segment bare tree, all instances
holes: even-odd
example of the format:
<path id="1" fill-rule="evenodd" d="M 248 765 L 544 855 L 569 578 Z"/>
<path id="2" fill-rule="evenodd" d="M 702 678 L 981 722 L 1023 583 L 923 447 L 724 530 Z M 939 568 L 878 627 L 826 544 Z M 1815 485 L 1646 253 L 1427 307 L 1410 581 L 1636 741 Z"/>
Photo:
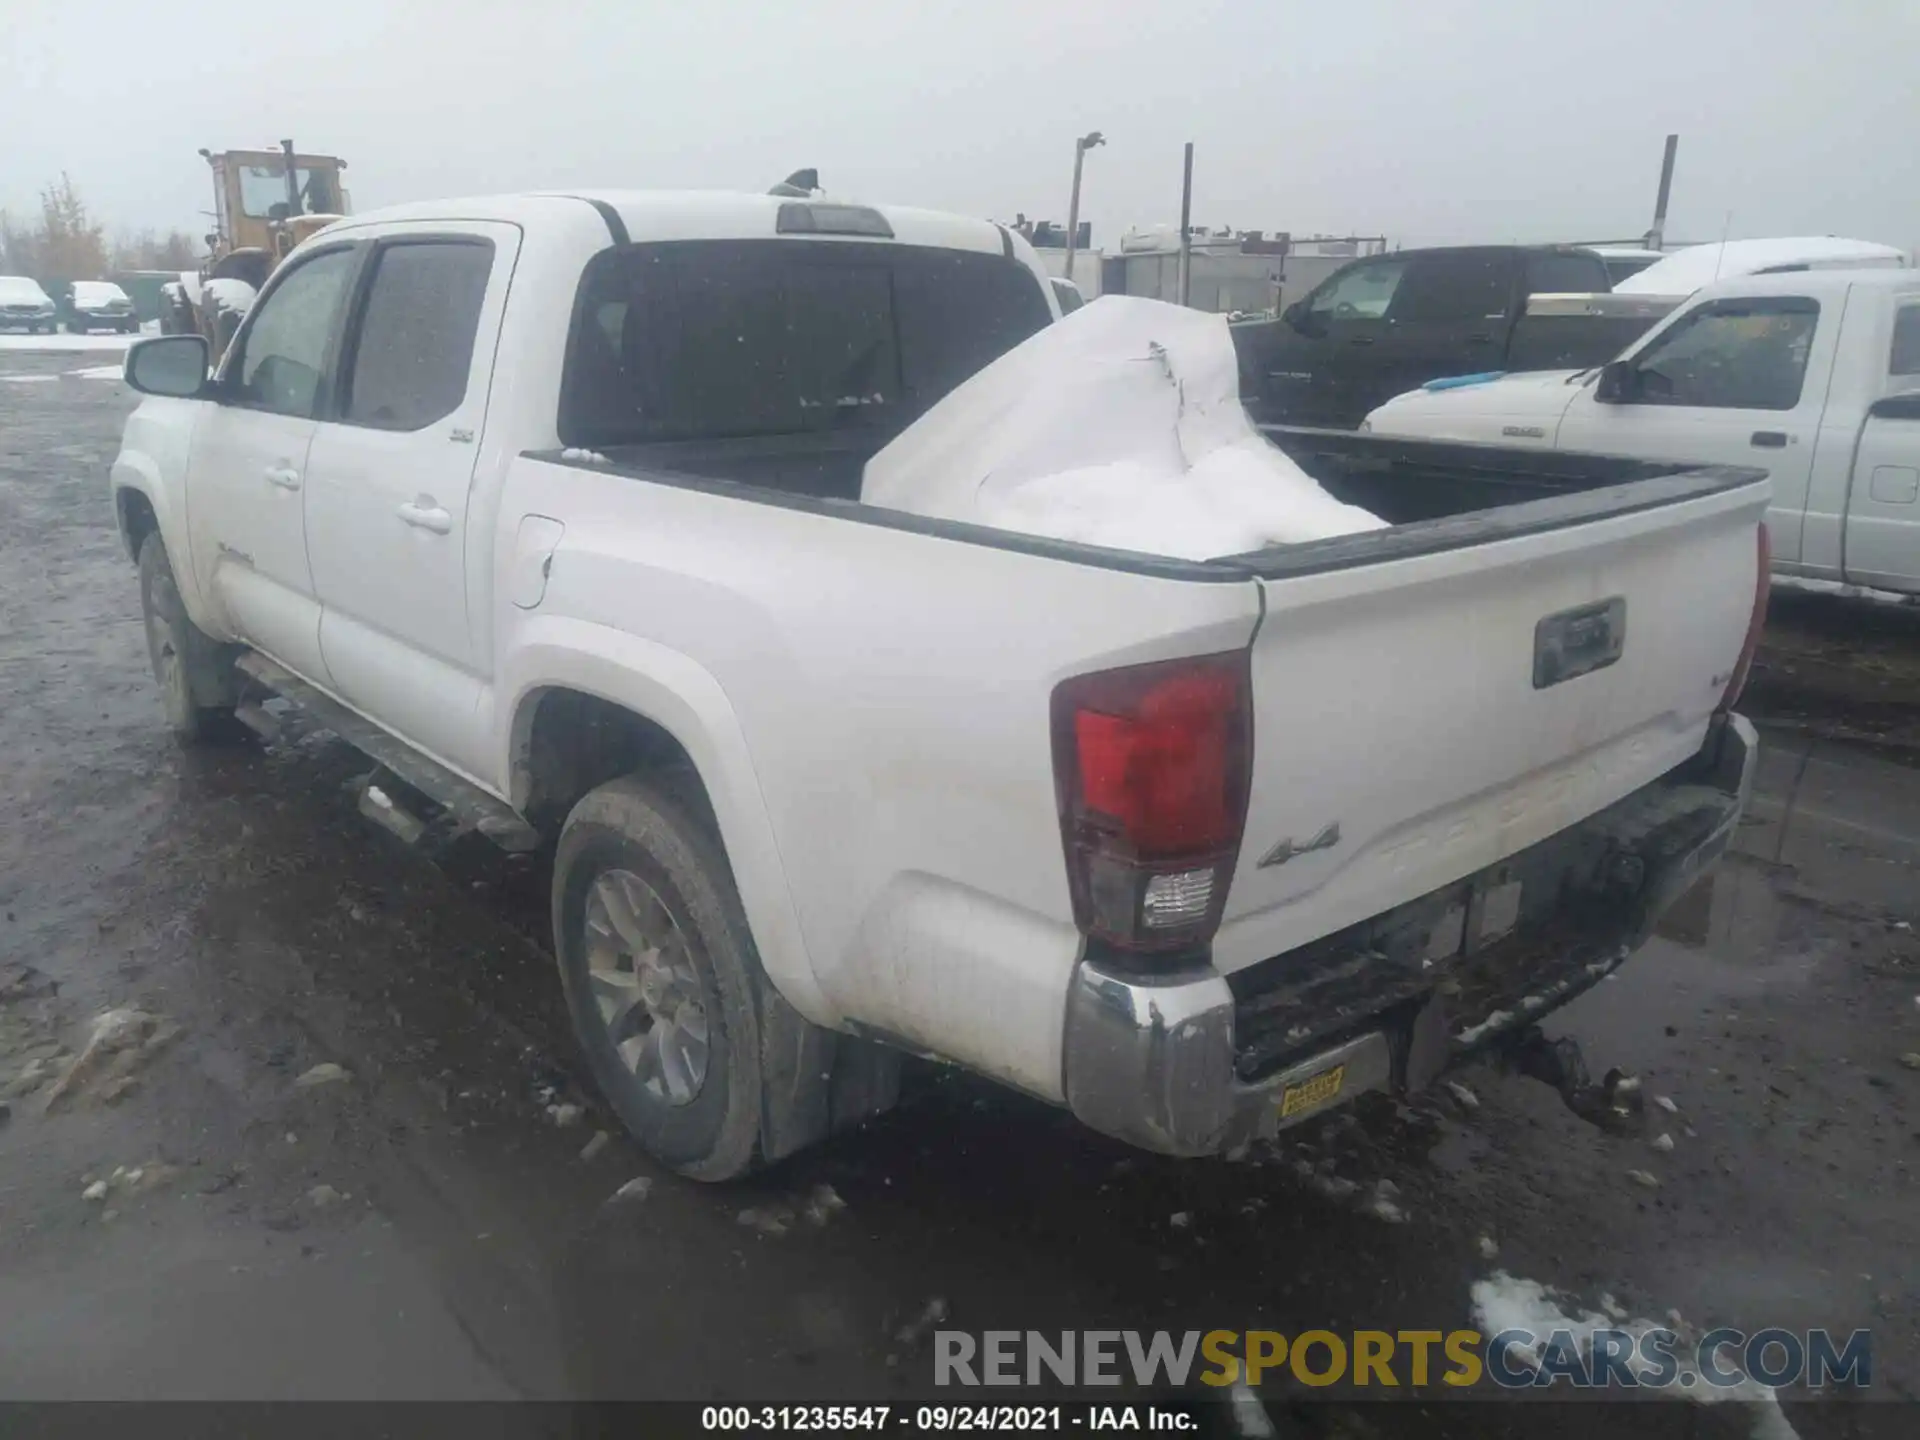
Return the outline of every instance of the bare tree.
<path id="1" fill-rule="evenodd" d="M 184 232 L 175 229 L 162 236 L 151 228 L 136 232 L 121 232 L 115 239 L 110 251 L 111 268 L 116 272 L 150 270 L 178 272 L 197 268 L 199 262 L 194 241 Z"/>
<path id="2" fill-rule="evenodd" d="M 151 268 L 164 270 L 183 271 L 197 268 L 200 262 L 200 247 L 191 235 L 176 228 L 168 232 L 151 258 Z"/>
<path id="3" fill-rule="evenodd" d="M 63 172 L 59 180 L 42 190 L 42 223 L 38 241 L 40 266 L 47 278 L 92 280 L 104 278 L 107 271 L 107 254 L 102 224 L 94 220 L 68 174 Z"/>
<path id="4" fill-rule="evenodd" d="M 0 209 L 0 274 L 28 275 L 43 282 L 102 279 L 111 271 L 140 270 L 186 271 L 199 266 L 198 248 L 190 235 L 175 228 L 163 236 L 151 228 L 135 232 L 120 232 L 110 247 L 104 238 L 104 227 L 94 218 L 70 178 L 64 171 L 58 181 L 42 189 L 39 224 L 24 225 Z"/>
<path id="5" fill-rule="evenodd" d="M 23 229 L 5 210 L 0 210 L 0 274 L 36 276 L 40 273 L 40 254 L 37 233 L 30 229 Z"/>

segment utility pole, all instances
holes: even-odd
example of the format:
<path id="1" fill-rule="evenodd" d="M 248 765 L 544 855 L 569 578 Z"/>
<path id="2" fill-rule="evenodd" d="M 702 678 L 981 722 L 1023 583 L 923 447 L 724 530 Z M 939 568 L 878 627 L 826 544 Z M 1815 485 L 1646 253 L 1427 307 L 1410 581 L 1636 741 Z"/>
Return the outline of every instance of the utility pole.
<path id="1" fill-rule="evenodd" d="M 1065 279 L 1072 282 L 1078 229 L 1078 219 L 1084 157 L 1088 150 L 1106 143 L 1100 131 L 1093 131 L 1076 139 L 1067 231 L 1065 262 Z"/>
<path id="2" fill-rule="evenodd" d="M 1183 307 L 1189 304 L 1191 269 L 1191 229 L 1190 225 L 1193 157 L 1194 145 L 1188 141 L 1184 146 L 1183 178 L 1180 225 L 1180 244 L 1178 274 L 1178 303 Z"/>
<path id="3" fill-rule="evenodd" d="M 1666 136 L 1663 160 L 1652 226 L 1646 237 L 1647 248 L 1657 250 L 1663 247 L 1670 194 L 1679 137 L 1677 133 L 1671 133 Z"/>

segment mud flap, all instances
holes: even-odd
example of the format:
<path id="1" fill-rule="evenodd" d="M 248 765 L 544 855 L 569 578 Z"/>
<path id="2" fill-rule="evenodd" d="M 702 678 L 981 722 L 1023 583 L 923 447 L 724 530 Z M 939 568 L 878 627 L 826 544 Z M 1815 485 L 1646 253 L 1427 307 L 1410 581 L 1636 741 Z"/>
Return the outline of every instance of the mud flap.
<path id="1" fill-rule="evenodd" d="M 887 1111 L 898 1101 L 901 1052 L 872 1041 L 823 1029 L 802 1018 L 764 978 L 758 985 L 762 1101 L 761 1140 L 763 1158 L 771 1163 Z"/>
<path id="2" fill-rule="evenodd" d="M 1409 1031 L 1403 1070 L 1402 1088 L 1410 1094 L 1423 1090 L 1434 1082 L 1450 1061 L 1451 1038 L 1447 1010 L 1447 996 L 1436 990 L 1416 1013 Z"/>

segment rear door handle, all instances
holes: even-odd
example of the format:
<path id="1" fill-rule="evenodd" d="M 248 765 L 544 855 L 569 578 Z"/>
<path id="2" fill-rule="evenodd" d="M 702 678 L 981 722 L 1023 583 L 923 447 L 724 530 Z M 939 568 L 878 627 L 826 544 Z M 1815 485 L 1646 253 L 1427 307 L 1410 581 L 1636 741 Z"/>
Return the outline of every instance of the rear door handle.
<path id="1" fill-rule="evenodd" d="M 434 505 L 429 497 L 422 496 L 419 501 L 402 503 L 398 508 L 398 514 L 403 521 L 411 526 L 439 534 L 448 534 L 452 527 L 452 517 L 446 509 Z"/>
<path id="2" fill-rule="evenodd" d="M 1349 344 L 1357 346 L 1363 346 L 1375 344 L 1375 338 L 1370 336 L 1357 336 L 1349 338 Z"/>
<path id="3" fill-rule="evenodd" d="M 1493 338 L 1490 334 L 1483 333 L 1473 333 L 1465 336 L 1465 343 L 1472 345 L 1492 344 Z"/>
<path id="4" fill-rule="evenodd" d="M 264 472 L 264 476 L 272 485 L 289 490 L 299 490 L 301 483 L 301 477 L 298 471 L 286 466 L 270 466 Z"/>
<path id="5" fill-rule="evenodd" d="M 1785 448 L 1790 440 L 1785 432 L 1767 431 L 1755 431 L 1750 438 L 1752 446 L 1760 448 Z"/>

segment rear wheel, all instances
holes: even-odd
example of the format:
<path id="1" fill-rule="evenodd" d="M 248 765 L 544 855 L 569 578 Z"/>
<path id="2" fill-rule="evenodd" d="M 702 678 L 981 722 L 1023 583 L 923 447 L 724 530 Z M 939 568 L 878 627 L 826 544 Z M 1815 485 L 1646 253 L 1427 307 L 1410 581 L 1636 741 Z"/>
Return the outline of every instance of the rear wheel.
<path id="1" fill-rule="evenodd" d="M 187 615 L 160 535 L 156 532 L 145 537 L 139 555 L 143 615 L 152 671 L 161 690 L 168 723 L 182 745 L 204 744 L 232 737 L 238 725 L 233 716 L 233 675 L 230 653 L 197 627 Z"/>
<path id="2" fill-rule="evenodd" d="M 578 803 L 566 821 L 558 844 L 553 881 L 553 919 L 562 983 L 578 1038 L 603 1093 L 643 1149 L 692 1179 L 719 1181 L 745 1174 L 761 1159 L 761 1018 L 772 991 L 760 964 L 719 840 L 688 803 L 659 785 L 630 776 L 599 786 Z"/>

